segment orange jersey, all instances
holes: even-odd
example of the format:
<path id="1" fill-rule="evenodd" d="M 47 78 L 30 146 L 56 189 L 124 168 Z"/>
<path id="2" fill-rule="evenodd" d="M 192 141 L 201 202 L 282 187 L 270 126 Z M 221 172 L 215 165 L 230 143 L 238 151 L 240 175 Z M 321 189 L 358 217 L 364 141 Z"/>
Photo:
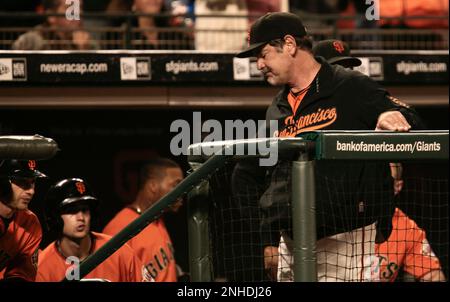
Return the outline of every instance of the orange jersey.
<path id="1" fill-rule="evenodd" d="M 37 269 L 38 255 L 38 248 L 42 238 L 42 230 L 37 216 L 29 210 L 24 210 L 15 212 L 12 222 L 11 221 L 5 234 L 0 237 L 0 279 L 15 278 L 20 278 L 29 281 L 35 281 Z"/>
<path id="2" fill-rule="evenodd" d="M 172 243 L 162 218 L 149 225 L 137 235 L 127 242 L 135 251 L 153 278 L 158 282 L 177 282 L 176 265 Z M 110 235 L 114 235 L 118 233 L 130 223 L 139 217 L 139 214 L 131 208 L 124 208 L 108 223 L 103 232 Z"/>
<path id="3" fill-rule="evenodd" d="M 387 241 L 380 244 L 375 245 L 375 252 L 378 258 L 378 263 L 375 267 L 375 273 L 379 273 L 380 280 L 394 281 L 398 274 L 398 270 L 401 266 L 408 273 L 419 279 L 431 271 L 442 269 L 439 260 L 432 250 L 430 245 L 427 241 L 425 231 L 417 226 L 415 222 L 403 213 L 400 209 L 396 208 L 392 222 L 393 228 L 392 232 Z"/>
<path id="4" fill-rule="evenodd" d="M 144 270 L 142 264 L 131 247 L 125 244 L 118 250 L 84 277 L 82 280 L 95 279 L 100 279 L 105 281 L 118 282 L 138 282 L 150 280 Z M 71 262 L 69 258 L 66 263 L 66 258 L 59 252 L 55 241 L 45 248 L 39 256 L 38 271 L 36 281 L 41 282 L 57 282 L 62 280 L 66 276 L 66 272 L 70 276 L 74 276 L 73 266 L 75 262 Z M 111 237 L 102 233 L 91 232 L 93 242 L 91 254 L 96 251 L 108 241 Z"/>
<path id="5" fill-rule="evenodd" d="M 400 268 L 419 279 L 431 271 L 441 269 L 440 263 L 427 240 L 425 231 L 417 226 L 415 222 L 403 213 L 400 209 L 396 208 L 392 220 L 392 231 L 387 241 L 379 244 L 375 243 L 376 229 L 375 223 L 349 232 L 338 234 L 317 240 L 316 249 L 318 281 L 393 281 L 397 278 Z M 293 281 L 293 259 L 292 255 L 293 245 L 292 240 L 284 233 L 281 238 L 279 247 L 278 276 L 278 281 Z"/>

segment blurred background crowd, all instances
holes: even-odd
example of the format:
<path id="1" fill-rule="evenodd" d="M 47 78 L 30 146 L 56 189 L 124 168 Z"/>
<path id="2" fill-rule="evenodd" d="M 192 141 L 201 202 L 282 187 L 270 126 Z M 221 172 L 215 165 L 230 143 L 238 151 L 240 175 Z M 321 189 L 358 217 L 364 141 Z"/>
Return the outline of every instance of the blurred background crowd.
<path id="1" fill-rule="evenodd" d="M 246 45 L 247 31 L 254 20 L 266 12 L 281 11 L 290 11 L 300 15 L 311 35 L 316 41 L 333 38 L 347 41 L 352 49 L 448 49 L 448 0 L 379 0 L 366 4 L 366 0 L 188 0 L 73 0 L 66 2 L 66 0 L 1 0 L 0 5 L 0 49 L 31 50 L 59 49 L 67 50 L 119 49 L 188 50 L 203 50 L 236 51 L 241 49 Z M 80 20 L 66 18 L 67 10 L 79 4 L 80 10 Z M 380 18 L 371 19 L 377 11 Z M 375 10 L 374 5 L 378 5 L 379 10 Z"/>

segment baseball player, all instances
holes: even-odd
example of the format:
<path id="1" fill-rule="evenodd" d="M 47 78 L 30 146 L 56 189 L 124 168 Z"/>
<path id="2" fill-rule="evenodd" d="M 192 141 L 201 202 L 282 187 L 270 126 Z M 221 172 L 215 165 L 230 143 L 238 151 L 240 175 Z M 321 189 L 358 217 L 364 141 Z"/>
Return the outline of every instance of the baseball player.
<path id="1" fill-rule="evenodd" d="M 36 178 L 46 177 L 44 174 L 37 170 L 36 161 L 32 160 L 18 160 L 17 159 L 0 161 L 0 280 L 35 281 L 37 268 L 38 248 L 42 238 L 42 230 L 37 216 L 28 209 L 29 204 L 34 196 L 35 190 L 35 182 Z"/>
<path id="2" fill-rule="evenodd" d="M 316 245 L 318 281 L 373 281 L 392 282 L 396 279 L 401 268 L 417 280 L 422 281 L 447 281 L 441 269 L 440 261 L 436 256 L 427 240 L 425 231 L 419 227 L 413 220 L 403 213 L 400 209 L 396 208 L 392 220 L 392 231 L 388 239 L 378 244 L 375 236 L 377 232 L 375 223 L 349 232 L 338 234 L 319 240 Z M 293 281 L 293 271 L 292 240 L 283 234 L 279 246 L 278 269 L 277 281 Z"/>
<path id="3" fill-rule="evenodd" d="M 69 178 L 60 181 L 50 188 L 46 198 L 45 217 L 48 228 L 58 233 L 58 239 L 42 251 L 39 257 L 38 270 L 36 281 L 43 282 L 61 281 L 65 277 L 69 280 L 80 280 L 77 274 L 79 263 L 97 250 L 108 241 L 111 237 L 107 235 L 91 231 L 91 222 L 95 215 L 98 202 L 97 198 L 92 194 L 84 180 L 77 178 Z M 153 281 L 131 247 L 126 244 L 84 277 L 81 281 L 93 281 L 130 282 Z"/>
<path id="4" fill-rule="evenodd" d="M 157 158 L 147 163 L 142 167 L 140 181 L 139 189 L 136 200 L 119 212 L 106 226 L 103 231 L 106 234 L 114 235 L 120 231 L 139 216 L 143 212 L 174 188 L 183 178 L 183 174 L 178 164 L 166 158 Z M 137 253 L 156 282 L 173 282 L 177 281 L 177 267 L 174 255 L 174 251 L 171 239 L 165 225 L 162 217 L 149 225 L 137 235 L 128 242 Z M 174 210 L 180 206 L 181 201 L 177 201 L 171 210 Z"/>

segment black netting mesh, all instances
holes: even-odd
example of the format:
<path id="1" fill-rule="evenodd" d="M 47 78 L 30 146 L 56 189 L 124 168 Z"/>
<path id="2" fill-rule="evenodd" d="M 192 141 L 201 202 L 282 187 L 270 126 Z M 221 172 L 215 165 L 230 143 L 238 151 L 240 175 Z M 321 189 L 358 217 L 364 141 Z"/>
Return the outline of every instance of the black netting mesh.
<path id="1" fill-rule="evenodd" d="M 318 281 L 397 281 L 427 279 L 438 281 L 448 276 L 448 180 L 447 163 L 403 164 L 403 186 L 401 192 L 394 195 L 393 182 L 389 169 L 389 163 L 321 162 L 316 162 L 317 240 L 316 246 Z M 237 164 L 233 162 L 217 171 L 210 179 L 211 252 L 213 256 L 214 279 L 218 280 L 239 281 L 293 281 L 291 196 L 291 162 L 281 162 L 269 171 L 247 171 L 256 166 L 249 162 Z M 273 246 L 267 249 L 264 255 L 264 246 Z"/>

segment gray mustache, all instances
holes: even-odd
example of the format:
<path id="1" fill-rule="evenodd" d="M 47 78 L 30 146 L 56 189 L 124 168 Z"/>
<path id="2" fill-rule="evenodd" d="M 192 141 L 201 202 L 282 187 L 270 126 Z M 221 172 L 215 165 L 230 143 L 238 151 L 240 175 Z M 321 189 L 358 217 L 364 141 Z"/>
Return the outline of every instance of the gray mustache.
<path id="1" fill-rule="evenodd" d="M 260 71 L 265 75 L 272 70 L 268 69 L 270 68 L 265 68 Z"/>

